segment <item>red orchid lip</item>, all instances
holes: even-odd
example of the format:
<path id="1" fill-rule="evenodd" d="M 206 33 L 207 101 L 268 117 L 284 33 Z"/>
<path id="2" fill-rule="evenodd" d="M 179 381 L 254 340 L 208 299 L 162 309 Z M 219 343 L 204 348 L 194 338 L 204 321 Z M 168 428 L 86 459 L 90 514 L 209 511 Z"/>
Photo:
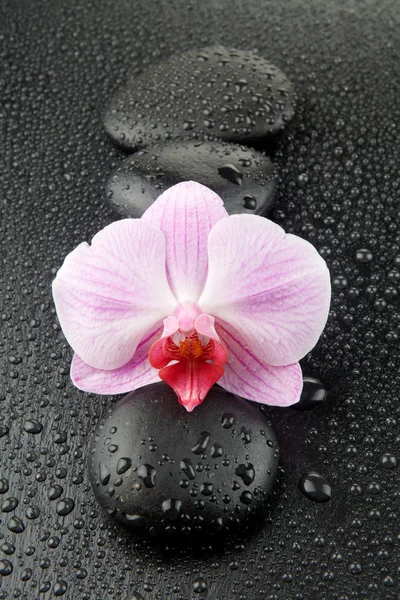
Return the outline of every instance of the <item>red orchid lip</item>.
<path id="1" fill-rule="evenodd" d="M 287 406 L 299 401 L 302 385 L 302 375 L 298 361 L 314 347 L 325 325 L 330 306 L 330 277 L 326 264 L 313 246 L 263 217 L 246 214 L 228 216 L 221 199 L 209 189 L 195 182 L 184 182 L 167 189 L 139 219 L 124 219 L 111 224 L 95 235 L 90 246 L 84 242 L 67 256 L 53 283 L 53 296 L 63 332 L 75 352 L 71 368 L 71 377 L 76 386 L 86 391 L 102 394 L 124 393 L 164 378 L 175 389 L 181 402 L 190 410 L 202 400 L 210 386 L 217 381 L 224 388 L 245 398 L 272 405 Z M 164 365 L 156 368 L 155 347 L 165 352 Z M 169 336 L 177 348 L 164 346 Z M 178 348 L 179 359 L 170 358 Z"/>
<path id="2" fill-rule="evenodd" d="M 227 363 L 227 355 L 225 347 L 217 340 L 211 339 L 204 345 L 195 331 L 183 340 L 176 344 L 171 336 L 156 341 L 149 350 L 149 362 L 154 368 L 159 369 L 159 377 L 173 388 L 178 397 L 178 401 L 190 412 L 203 401 L 209 390 L 224 374 L 223 366 Z M 171 361 L 178 361 L 174 364 L 168 365 Z"/>

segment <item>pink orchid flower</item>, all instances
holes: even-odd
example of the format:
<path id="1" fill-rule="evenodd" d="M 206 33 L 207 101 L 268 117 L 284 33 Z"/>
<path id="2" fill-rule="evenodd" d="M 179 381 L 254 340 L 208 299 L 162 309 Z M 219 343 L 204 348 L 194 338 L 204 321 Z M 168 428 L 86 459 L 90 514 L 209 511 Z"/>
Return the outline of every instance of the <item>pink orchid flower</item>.
<path id="1" fill-rule="evenodd" d="M 330 302 L 330 277 L 326 264 L 311 244 L 297 236 L 286 234 L 282 228 L 264 217 L 246 214 L 228 216 L 221 199 L 209 189 L 195 182 L 184 182 L 170 188 L 159 197 L 140 219 L 127 219 L 114 222 L 95 235 L 90 246 L 84 242 L 67 256 L 53 283 L 53 295 L 58 315 L 65 337 L 75 351 L 71 368 L 71 380 L 79 389 L 100 394 L 124 393 L 162 379 L 174 389 L 180 402 L 189 411 L 202 402 L 211 386 L 217 382 L 225 389 L 248 399 L 270 405 L 288 406 L 298 401 L 302 388 L 302 374 L 298 361 L 314 347 L 326 323 Z"/>

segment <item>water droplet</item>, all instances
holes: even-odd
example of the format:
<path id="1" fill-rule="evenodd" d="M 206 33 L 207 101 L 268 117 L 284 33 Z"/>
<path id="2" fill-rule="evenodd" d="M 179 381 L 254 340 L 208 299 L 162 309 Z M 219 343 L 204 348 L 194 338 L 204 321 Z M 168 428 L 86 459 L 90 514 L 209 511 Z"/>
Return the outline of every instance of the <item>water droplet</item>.
<path id="1" fill-rule="evenodd" d="M 253 501 L 253 494 L 249 491 L 243 491 L 240 496 L 240 500 L 243 504 L 250 505 Z"/>
<path id="2" fill-rule="evenodd" d="M 59 498 L 63 492 L 63 490 L 62 486 L 58 485 L 55 485 L 50 488 L 48 495 L 49 500 L 55 500 Z"/>
<path id="3" fill-rule="evenodd" d="M 244 196 L 243 201 L 243 207 L 248 210 L 255 210 L 257 207 L 257 202 L 256 198 L 252 195 L 249 194 L 249 195 Z"/>
<path id="4" fill-rule="evenodd" d="M 250 462 L 245 464 L 241 464 L 237 467 L 235 472 L 243 481 L 245 485 L 251 485 L 253 482 L 255 478 L 255 471 L 253 466 Z"/>
<path id="5" fill-rule="evenodd" d="M 331 498 L 332 492 L 331 487 L 327 480 L 323 476 L 316 472 L 309 472 L 308 474 L 304 474 L 300 480 L 299 487 L 303 494 L 310 499 L 319 502 L 328 502 Z"/>
<path id="6" fill-rule="evenodd" d="M 223 167 L 218 168 L 218 172 L 221 177 L 229 181 L 234 184 L 241 185 L 243 181 L 243 174 L 235 166 L 231 164 L 227 164 L 222 166 Z"/>
<path id="7" fill-rule="evenodd" d="M 0 478 L 0 494 L 3 494 L 8 492 L 9 488 L 9 483 L 7 479 L 5 478 Z"/>
<path id="8" fill-rule="evenodd" d="M 134 514 L 125 514 L 125 518 L 129 523 L 129 525 L 135 528 L 141 528 L 145 526 L 146 522 L 144 517 L 140 515 Z"/>
<path id="9" fill-rule="evenodd" d="M 105 464 L 101 462 L 100 464 L 99 462 L 99 478 L 102 485 L 105 486 L 108 484 L 111 476 L 111 472 Z"/>
<path id="10" fill-rule="evenodd" d="M 299 402 L 293 405 L 292 408 L 298 410 L 309 410 L 321 405 L 326 399 L 327 393 L 322 383 L 317 379 L 309 377 L 304 377 L 303 382 L 303 388 Z"/>
<path id="11" fill-rule="evenodd" d="M 61 500 L 57 503 L 56 510 L 57 514 L 61 516 L 65 516 L 71 513 L 75 506 L 74 500 L 69 498 L 66 498 Z"/>
<path id="12" fill-rule="evenodd" d="M 14 533 L 21 533 L 25 530 L 25 526 L 21 519 L 18 517 L 14 516 L 8 521 L 7 525 L 8 529 Z"/>
<path id="13" fill-rule="evenodd" d="M 210 438 L 210 434 L 205 431 L 201 433 L 199 438 L 197 442 L 191 449 L 192 452 L 197 455 L 204 453 L 206 451 Z"/>
<path id="14" fill-rule="evenodd" d="M 198 577 L 193 583 L 193 589 L 195 593 L 205 593 L 208 589 L 207 583 L 205 579 L 202 577 Z"/>
<path id="15" fill-rule="evenodd" d="M 62 580 L 58 580 L 55 584 L 53 588 L 53 590 L 54 596 L 59 597 L 64 595 L 68 589 L 68 585 L 66 581 Z"/>
<path id="16" fill-rule="evenodd" d="M 172 499 L 165 500 L 162 504 L 162 511 L 166 518 L 172 521 L 177 519 L 180 513 L 182 505 L 182 502 L 179 500 L 171 498 Z"/>
<path id="17" fill-rule="evenodd" d="M 32 419 L 25 422 L 24 426 L 24 430 L 28 433 L 33 434 L 40 434 L 43 429 L 43 425 L 37 421 Z"/>
<path id="18" fill-rule="evenodd" d="M 0 575 L 5 576 L 6 576 L 10 575 L 13 571 L 13 566 L 11 562 L 7 560 L 1 560 L 0 563 Z"/>
<path id="19" fill-rule="evenodd" d="M 396 467 L 397 465 L 397 458 L 393 455 L 389 453 L 386 453 L 381 457 L 380 462 L 382 466 L 386 469 L 392 469 Z"/>
<path id="20" fill-rule="evenodd" d="M 116 470 L 119 475 L 121 475 L 127 471 L 132 465 L 132 461 L 131 459 L 126 457 L 123 457 L 118 460 L 117 468 Z"/>
<path id="21" fill-rule="evenodd" d="M 236 420 L 234 415 L 230 413 L 227 413 L 222 415 L 221 423 L 222 425 L 225 429 L 229 429 L 235 424 L 235 420 Z"/>
<path id="22" fill-rule="evenodd" d="M 371 251 L 367 249 L 362 248 L 362 249 L 357 250 L 355 254 L 355 259 L 360 263 L 365 264 L 371 262 L 373 259 L 373 255 Z"/>
<path id="23" fill-rule="evenodd" d="M 2 502 L 1 507 L 2 512 L 6 513 L 11 512 L 18 506 L 18 501 L 17 499 L 13 497 L 9 497 Z"/>
<path id="24" fill-rule="evenodd" d="M 205 496 L 211 496 L 213 493 L 213 484 L 210 482 L 206 482 L 201 485 L 200 490 L 201 494 Z"/>
<path id="25" fill-rule="evenodd" d="M 152 466 L 148 464 L 142 464 L 138 469 L 137 473 L 139 478 L 140 477 L 147 488 L 151 488 L 155 486 L 156 469 Z"/>
<path id="26" fill-rule="evenodd" d="M 182 470 L 190 480 L 194 480 L 195 478 L 195 471 L 190 460 L 185 458 L 180 463 L 180 467 Z"/>
<path id="27" fill-rule="evenodd" d="M 222 456 L 223 454 L 223 448 L 220 444 L 216 443 L 215 442 L 212 446 L 211 451 L 211 457 L 213 458 L 217 458 Z"/>

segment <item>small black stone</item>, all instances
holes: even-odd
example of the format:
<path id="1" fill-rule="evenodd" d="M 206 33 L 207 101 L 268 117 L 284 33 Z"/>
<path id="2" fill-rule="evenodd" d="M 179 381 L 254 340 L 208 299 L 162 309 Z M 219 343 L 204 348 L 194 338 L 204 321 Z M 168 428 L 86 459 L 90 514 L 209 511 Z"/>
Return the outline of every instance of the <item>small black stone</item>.
<path id="1" fill-rule="evenodd" d="M 217 46 L 213 46 L 174 55 L 164 62 L 151 66 L 139 76 L 131 79 L 113 98 L 104 116 L 104 124 L 107 131 L 117 143 L 128 149 L 137 149 L 159 141 L 178 139 L 220 139 L 233 142 L 246 143 L 264 138 L 282 130 L 293 116 L 295 98 L 291 83 L 279 69 L 261 57 L 251 52 Z"/>
<path id="2" fill-rule="evenodd" d="M 220 142 L 184 141 L 165 143 L 142 150 L 129 157 L 113 171 L 106 185 L 106 198 L 110 204 L 121 216 L 139 218 L 158 196 L 171 186 L 183 181 L 193 180 L 210 188 L 222 198 L 229 214 L 245 213 L 266 215 L 271 208 L 276 185 L 276 177 L 273 163 L 264 155 L 252 149 L 239 145 Z"/>
<path id="3" fill-rule="evenodd" d="M 293 405 L 292 408 L 298 410 L 303 411 L 312 409 L 320 405 L 325 402 L 327 396 L 327 392 L 322 383 L 317 379 L 309 377 L 304 377 L 303 382 L 303 388 L 299 402 Z"/>
<path id="4" fill-rule="evenodd" d="M 105 423 L 100 426 L 95 436 L 89 468 L 89 475 L 96 498 L 109 515 L 140 533 L 154 536 L 191 537 L 235 530 L 245 530 L 251 519 L 261 518 L 266 499 L 272 487 L 278 464 L 278 452 L 275 436 L 262 412 L 252 404 L 217 387 L 212 389 L 203 403 L 190 414 L 178 403 L 175 393 L 165 383 L 156 383 L 142 388 L 129 394 L 115 405 Z M 105 465 L 110 476 L 106 484 L 100 479 L 100 465 Z M 109 452 L 110 442 L 118 445 L 118 452 Z"/>
<path id="5" fill-rule="evenodd" d="M 331 499 L 332 491 L 331 486 L 327 480 L 323 476 L 316 472 L 310 472 L 303 475 L 299 483 L 299 487 L 303 494 L 310 499 L 320 503 L 326 502 Z"/>

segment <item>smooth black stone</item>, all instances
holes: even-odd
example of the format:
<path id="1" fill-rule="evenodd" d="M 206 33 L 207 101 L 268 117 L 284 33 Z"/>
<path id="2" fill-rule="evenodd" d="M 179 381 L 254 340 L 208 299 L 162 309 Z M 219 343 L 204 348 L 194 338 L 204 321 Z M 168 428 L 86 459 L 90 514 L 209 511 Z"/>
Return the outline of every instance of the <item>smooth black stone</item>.
<path id="1" fill-rule="evenodd" d="M 305 377 L 303 380 L 303 388 L 300 399 L 298 403 L 294 404 L 292 408 L 298 410 L 303 411 L 312 409 L 320 405 L 325 402 L 327 396 L 327 392 L 322 383 L 317 379 L 309 377 Z"/>
<path id="2" fill-rule="evenodd" d="M 122 216 L 139 218 L 160 194 L 170 187 L 182 181 L 194 180 L 210 188 L 222 198 L 229 214 L 247 213 L 265 215 L 271 207 L 276 186 L 276 178 L 273 164 L 266 156 L 254 150 L 239 145 L 217 142 L 182 141 L 161 144 L 138 152 L 124 161 L 110 176 L 106 188 L 108 202 Z"/>
<path id="3" fill-rule="evenodd" d="M 331 499 L 332 491 L 331 486 L 327 480 L 323 476 L 316 472 L 310 472 L 303 475 L 299 483 L 299 487 L 303 494 L 310 499 L 320 503 L 326 502 Z"/>
<path id="4" fill-rule="evenodd" d="M 113 98 L 104 116 L 105 129 L 117 143 L 126 148 L 135 150 L 155 142 L 181 138 L 220 139 L 238 143 L 256 141 L 276 133 L 284 128 L 293 116 L 295 99 L 292 85 L 285 75 L 276 67 L 261 57 L 250 52 L 217 46 L 213 46 L 174 55 L 164 62 L 151 66 L 137 77 L 131 79 Z"/>
<path id="5" fill-rule="evenodd" d="M 151 536 L 192 537 L 236 530 L 244 531 L 252 519 L 261 519 L 266 499 L 272 487 L 278 464 L 278 450 L 275 436 L 265 417 L 258 408 L 244 400 L 217 387 L 212 389 L 203 403 L 190 414 L 178 403 L 175 393 L 165 383 L 156 383 L 130 393 L 115 405 L 107 419 L 96 432 L 89 467 L 89 475 L 95 495 L 100 505 L 115 519 L 131 527 L 133 531 Z M 106 481 L 101 477 L 105 466 L 110 476 Z M 117 452 L 109 452 L 111 443 L 118 446 Z M 227 428 L 227 415 L 232 426 Z"/>

